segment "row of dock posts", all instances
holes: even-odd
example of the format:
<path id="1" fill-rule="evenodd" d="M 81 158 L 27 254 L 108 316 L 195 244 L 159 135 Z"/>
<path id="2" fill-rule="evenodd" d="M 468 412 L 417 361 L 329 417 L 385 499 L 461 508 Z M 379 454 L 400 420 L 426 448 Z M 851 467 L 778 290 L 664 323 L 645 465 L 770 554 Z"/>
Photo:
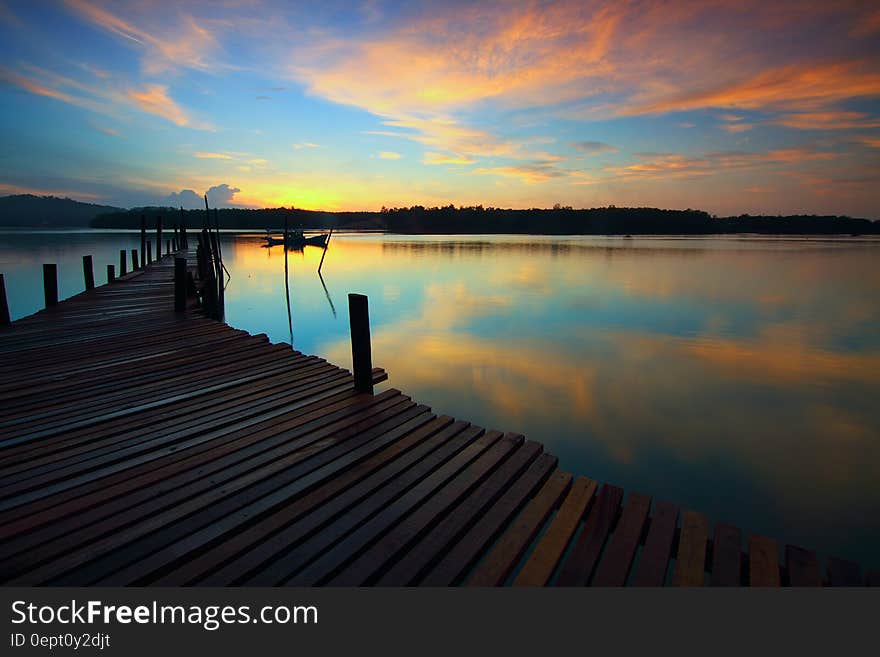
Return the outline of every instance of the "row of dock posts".
<path id="1" fill-rule="evenodd" d="M 206 315 L 222 321 L 223 311 L 223 265 L 219 242 L 219 224 L 212 230 L 207 222 L 199 234 L 196 252 L 198 278 L 202 281 L 201 302 Z M 373 380 L 368 303 L 367 295 L 350 293 L 348 297 L 354 386 L 359 392 L 373 393 Z M 174 264 L 174 308 L 176 312 L 185 312 L 188 296 L 196 291 L 195 283 L 187 267 L 187 257 L 176 257 Z M 50 308 L 59 304 L 57 264 L 52 263 L 43 264 L 43 279 L 45 307 Z M 152 262 L 152 241 L 146 239 L 146 221 L 142 216 L 140 253 L 146 256 L 140 261 L 138 249 L 132 249 L 130 254 L 133 271 L 146 266 Z M 175 226 L 173 237 L 166 241 L 166 254 L 188 248 L 188 240 L 185 221 Z M 4 275 L 0 272 L 0 327 L 10 326 L 11 322 L 6 292 Z M 82 261 L 85 290 L 89 291 L 95 288 L 93 256 L 84 254 Z M 120 252 L 119 275 L 124 276 L 127 272 L 128 253 L 123 248 Z M 108 285 L 114 283 L 117 277 L 114 264 L 107 264 Z M 157 222 L 156 244 L 162 245 L 162 222 L 160 217 Z M 162 253 L 157 247 L 157 256 Z"/>
<path id="2" fill-rule="evenodd" d="M 131 258 L 131 271 L 135 271 L 144 267 L 153 262 L 152 241 L 146 239 L 146 218 L 141 216 L 141 232 L 140 249 L 120 250 L 118 277 L 125 276 L 128 272 L 128 259 Z M 44 304 L 47 309 L 55 306 L 59 303 L 58 269 L 56 263 L 44 263 L 42 267 L 44 295 Z M 181 222 L 173 226 L 173 237 L 166 239 L 166 254 L 188 247 L 188 241 L 184 214 L 181 211 Z M 6 291 L 4 274 L 0 274 L 0 327 L 9 326 L 11 321 Z M 94 265 L 92 255 L 83 255 L 82 263 L 85 291 L 95 289 Z M 156 241 L 157 247 L 157 258 L 161 256 L 162 232 L 162 220 L 160 216 L 157 221 Z M 117 271 L 114 264 L 107 264 L 107 281 L 110 285 L 117 280 Z"/>

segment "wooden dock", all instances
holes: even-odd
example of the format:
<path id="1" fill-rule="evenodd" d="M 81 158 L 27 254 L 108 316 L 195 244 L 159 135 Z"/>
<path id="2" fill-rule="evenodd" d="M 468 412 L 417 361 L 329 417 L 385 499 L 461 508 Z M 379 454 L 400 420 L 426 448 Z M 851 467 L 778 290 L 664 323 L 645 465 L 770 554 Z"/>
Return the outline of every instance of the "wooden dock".
<path id="1" fill-rule="evenodd" d="M 863 575 L 856 564 L 833 558 L 821 565 L 815 553 L 720 524 L 713 527 L 698 513 L 558 470 L 557 459 L 521 435 L 488 430 L 434 412 L 392 388 L 376 394 L 356 391 L 349 371 L 207 318 L 190 297 L 181 313 L 174 310 L 174 258 L 168 257 L 0 329 L 0 580 L 7 585 L 469 585 L 801 586 L 877 584 L 877 574 Z M 386 378 L 382 370 L 373 370 L 374 382 Z"/>

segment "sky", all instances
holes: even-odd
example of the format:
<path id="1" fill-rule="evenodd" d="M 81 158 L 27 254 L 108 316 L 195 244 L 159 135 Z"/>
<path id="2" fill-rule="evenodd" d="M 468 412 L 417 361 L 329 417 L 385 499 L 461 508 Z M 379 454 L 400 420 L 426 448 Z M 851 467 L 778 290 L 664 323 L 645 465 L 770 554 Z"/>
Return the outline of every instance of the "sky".
<path id="1" fill-rule="evenodd" d="M 212 205 L 347 210 L 423 205 L 477 205 L 514 208 L 612 205 L 702 209 L 718 215 L 817 213 L 880 218 L 880 5 L 872 1 L 744 0 L 497 2 L 281 2 L 257 0 L 218 0 L 189 2 L 68 0 L 0 1 L 0 194 L 49 194 L 116 206 L 167 205 L 197 207 L 206 191 Z"/>

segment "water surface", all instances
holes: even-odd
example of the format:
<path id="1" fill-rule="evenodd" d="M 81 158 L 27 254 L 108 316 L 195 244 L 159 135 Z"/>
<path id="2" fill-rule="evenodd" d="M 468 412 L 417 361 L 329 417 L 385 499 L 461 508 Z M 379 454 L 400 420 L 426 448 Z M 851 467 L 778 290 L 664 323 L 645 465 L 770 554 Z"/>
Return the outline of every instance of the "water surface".
<path id="1" fill-rule="evenodd" d="M 226 319 L 231 325 L 268 336 L 350 368 L 346 293 L 359 292 L 369 296 L 374 364 L 389 371 L 390 384 L 436 410 L 491 428 L 521 432 L 559 457 L 561 468 L 703 512 L 710 520 L 734 523 L 748 533 L 760 533 L 880 568 L 880 326 L 880 242 L 860 239 L 700 238 L 566 238 L 333 235 L 320 278 L 315 274 L 323 251 L 311 247 L 288 256 L 292 333 L 286 314 L 283 250 L 262 248 L 259 235 L 224 235 L 224 256 L 232 277 L 226 293 Z M 40 263 L 60 262 L 62 297 L 82 290 L 81 255 L 92 251 L 99 280 L 107 262 L 117 262 L 119 247 L 137 248 L 137 233 L 1 235 L 0 270 L 5 272 L 13 317 L 41 307 Z"/>

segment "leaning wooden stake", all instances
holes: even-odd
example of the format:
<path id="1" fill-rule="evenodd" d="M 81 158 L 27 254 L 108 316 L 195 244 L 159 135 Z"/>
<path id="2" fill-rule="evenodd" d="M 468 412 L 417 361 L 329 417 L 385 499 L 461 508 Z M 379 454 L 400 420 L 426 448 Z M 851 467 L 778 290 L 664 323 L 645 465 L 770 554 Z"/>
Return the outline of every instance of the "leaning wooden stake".
<path id="1" fill-rule="evenodd" d="M 176 312 L 183 312 L 186 307 L 186 295 L 187 291 L 186 278 L 186 270 L 187 262 L 186 258 L 175 258 L 174 281 L 174 303 Z"/>
<path id="2" fill-rule="evenodd" d="M 83 261 L 83 267 L 85 290 L 90 290 L 95 287 L 92 256 L 90 255 L 84 255 L 82 259 Z"/>
<path id="3" fill-rule="evenodd" d="M 45 307 L 48 308 L 57 305 L 58 301 L 57 264 L 43 264 L 43 275 L 44 289 Z"/>
<path id="4" fill-rule="evenodd" d="M 5 287 L 5 279 L 3 274 L 0 274 L 0 326 L 8 326 L 11 324 L 11 320 L 8 305 L 7 297 Z"/>
<path id="5" fill-rule="evenodd" d="M 146 220 L 144 215 L 141 215 L 140 236 L 140 252 L 144 260 L 144 265 L 148 264 L 149 260 L 146 256 L 147 256 L 146 242 Z"/>
<path id="6" fill-rule="evenodd" d="M 350 324 L 354 386 L 357 392 L 373 393 L 371 351 L 368 306 L 368 296 L 351 293 L 348 295 L 349 303 Z"/>

